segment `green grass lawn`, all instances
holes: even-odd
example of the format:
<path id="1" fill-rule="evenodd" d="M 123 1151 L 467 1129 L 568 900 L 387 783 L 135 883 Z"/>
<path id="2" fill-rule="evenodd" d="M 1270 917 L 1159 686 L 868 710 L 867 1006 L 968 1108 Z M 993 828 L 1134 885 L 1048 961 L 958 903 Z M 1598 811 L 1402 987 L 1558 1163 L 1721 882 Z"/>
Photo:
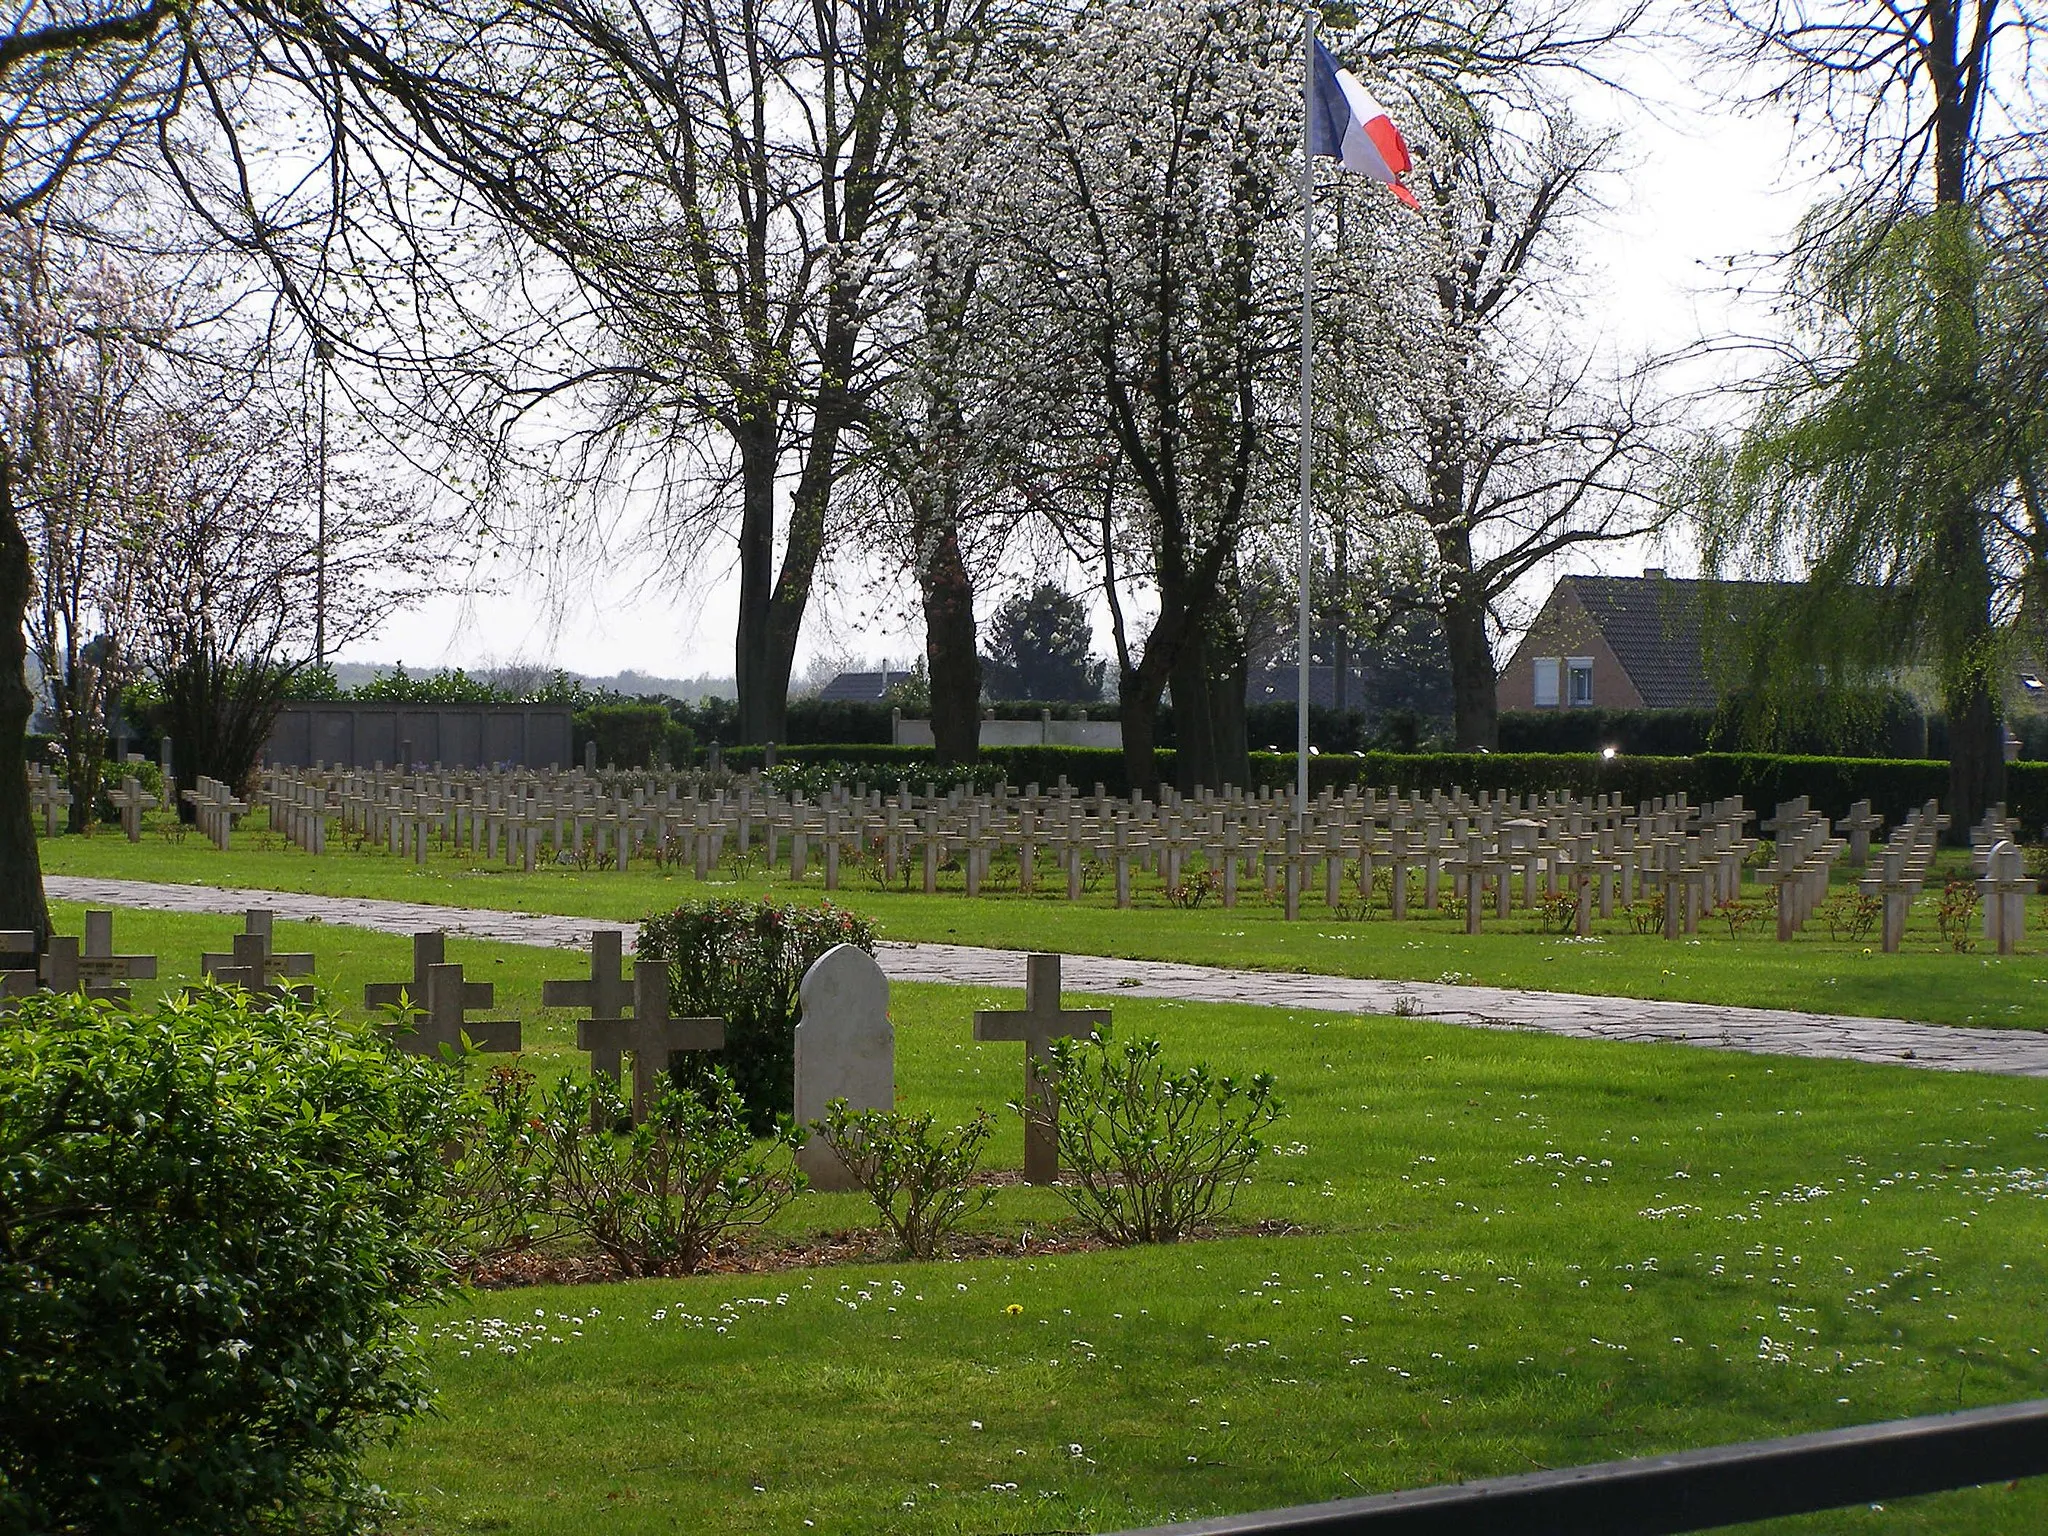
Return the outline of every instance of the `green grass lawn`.
<path id="1" fill-rule="evenodd" d="M 1551 934 L 1521 911 L 1472 939 L 1449 917 L 1343 919 L 1314 899 L 1296 924 L 1253 892 L 1236 909 L 1173 910 L 1151 881 L 1141 885 L 1135 908 L 1120 912 L 1104 888 L 1067 903 L 1063 886 L 1024 897 L 1011 888 L 966 900 L 956 889 L 929 897 L 850 876 L 834 899 L 875 919 L 885 937 L 1419 981 L 1445 980 L 1585 993 L 1904 1017 L 1926 1022 L 2040 1028 L 2048 1025 L 2048 968 L 2038 942 L 2012 957 L 1952 952 L 1936 933 L 1933 892 L 1922 897 L 1903 952 L 1885 956 L 1872 937 L 1833 939 L 1818 921 L 1792 943 L 1778 944 L 1770 912 L 1739 938 L 1714 919 L 1695 938 L 1674 943 L 1640 934 L 1622 916 L 1599 924 L 1592 942 Z M 752 869 L 700 884 L 690 873 L 636 866 L 626 874 L 552 867 L 528 875 L 437 852 L 424 867 L 377 850 L 307 855 L 260 830 L 261 816 L 240 847 L 225 855 L 197 835 L 129 844 L 115 833 L 44 840 L 40 847 L 49 872 L 369 897 L 629 920 L 713 893 L 815 899 L 825 896 L 818 873 L 799 885 Z M 2030 921 L 2048 923 L 2048 901 L 2034 899 Z"/>
<path id="2" fill-rule="evenodd" d="M 1290 1113 L 1230 1220 L 1286 1223 L 1296 1235 L 1231 1237 L 1161 1250 L 1052 1254 L 478 1293 L 420 1317 L 439 1411 L 375 1459 L 374 1474 L 402 1499 L 407 1532 L 1000 1532 L 1097 1530 L 2006 1401 L 2048 1393 L 2048 1083 L 1473 1031 L 1411 1020 L 1109 998 L 1120 1031 L 1159 1033 L 1172 1060 L 1276 1074 Z M 956 1121 L 1022 1086 L 1019 1048 L 971 1041 L 970 1011 L 1016 996 L 978 988 L 895 987 L 900 1103 Z M 1789 1521 L 1784 1530 L 2011 1533 L 2048 1528 L 2048 1483 Z M 537 1008 L 539 980 L 579 969 L 566 952 L 451 940 L 451 957 L 499 984 L 501 1006 L 527 1020 L 530 1063 L 545 1074 L 573 1066 L 568 1015 Z M 405 939 L 313 924 L 280 924 L 280 946 L 312 949 L 341 995 L 409 968 Z M 237 926 L 233 919 L 123 912 L 116 940 L 163 955 L 169 984 Z M 1069 1228 L 1056 1193 L 1007 1184 L 974 1226 L 1021 1243 Z M 861 1197 L 806 1195 L 776 1221 L 776 1237 L 800 1238 L 872 1225 Z M 1004 1112 L 990 1166 L 1020 1166 L 1021 1130 Z"/>
<path id="3" fill-rule="evenodd" d="M 1159 1031 L 1174 1058 L 1275 1071 L 1290 1105 L 1271 1157 L 1232 1215 L 1293 1222 L 1301 1235 L 1229 1238 L 1169 1248 L 483 1293 L 421 1318 L 441 1409 L 375 1464 L 417 1531 L 996 1532 L 1097 1530 L 1999 1402 L 2048 1393 L 2048 1178 L 2042 1172 L 2048 1084 L 1473 1032 L 1410 1021 L 1124 1002 L 1119 1027 Z M 898 1008 L 901 1099 L 952 1116 L 1007 1093 L 1015 1055 L 968 1041 L 969 992 L 908 987 Z M 2048 1528 L 2048 1483 L 1791 1522 L 1787 1530 L 2012 1533 Z M 1015 1230 L 1045 1211 L 1046 1192 L 1004 1188 L 991 1220 Z M 854 1197 L 807 1197 L 803 1221 L 858 1221 Z M 1010 1133 L 995 1158 L 1014 1167 L 1021 1148 Z"/>

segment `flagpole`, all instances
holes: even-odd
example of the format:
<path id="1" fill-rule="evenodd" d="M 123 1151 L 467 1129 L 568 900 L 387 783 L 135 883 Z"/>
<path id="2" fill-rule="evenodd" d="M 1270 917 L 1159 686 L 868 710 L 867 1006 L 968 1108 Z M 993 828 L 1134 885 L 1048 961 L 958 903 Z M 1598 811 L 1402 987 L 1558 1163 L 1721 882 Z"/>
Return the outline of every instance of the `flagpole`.
<path id="1" fill-rule="evenodd" d="M 1298 568 L 1299 591 L 1296 812 L 1298 825 L 1305 833 L 1309 792 L 1309 705 L 1311 672 L 1310 633 L 1312 431 L 1313 423 L 1313 295 L 1312 224 L 1314 177 L 1310 138 L 1310 107 L 1314 94 L 1315 41 L 1314 12 L 1304 11 L 1304 111 L 1302 181 L 1302 270 L 1299 470 L 1300 492 Z"/>

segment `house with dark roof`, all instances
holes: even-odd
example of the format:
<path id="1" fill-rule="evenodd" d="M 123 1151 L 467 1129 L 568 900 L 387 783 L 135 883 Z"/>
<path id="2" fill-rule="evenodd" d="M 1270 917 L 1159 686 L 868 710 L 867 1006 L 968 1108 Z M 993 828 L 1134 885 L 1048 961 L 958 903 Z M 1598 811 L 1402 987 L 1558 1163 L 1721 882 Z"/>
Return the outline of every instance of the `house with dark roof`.
<path id="1" fill-rule="evenodd" d="M 881 702 L 892 686 L 902 683 L 909 674 L 901 670 L 895 671 L 885 669 L 877 672 L 853 671 L 837 673 L 820 691 L 818 697 L 823 701 L 846 701 Z"/>
<path id="2" fill-rule="evenodd" d="M 1719 603 L 1759 601 L 1782 584 L 1755 582 L 1707 582 L 1666 576 L 1661 568 L 1649 568 L 1640 577 L 1572 576 L 1561 578 L 1497 679 L 1497 705 L 1502 711 L 1577 707 L 1625 710 L 1711 708 L 1717 703 L 1705 657 L 1706 593 L 1711 586 Z"/>

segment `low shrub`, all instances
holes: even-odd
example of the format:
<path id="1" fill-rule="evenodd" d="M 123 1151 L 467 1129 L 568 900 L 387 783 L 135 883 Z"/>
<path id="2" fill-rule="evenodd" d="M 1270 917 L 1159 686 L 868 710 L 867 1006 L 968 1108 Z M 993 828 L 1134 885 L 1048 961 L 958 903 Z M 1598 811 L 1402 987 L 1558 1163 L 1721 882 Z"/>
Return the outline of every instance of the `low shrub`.
<path id="1" fill-rule="evenodd" d="M 1225 1210 L 1264 1149 L 1259 1134 L 1283 1113 L 1270 1075 L 1261 1073 L 1245 1082 L 1213 1074 L 1204 1063 L 1174 1073 L 1165 1066 L 1156 1037 L 1114 1044 L 1106 1027 L 1089 1040 L 1062 1039 L 1052 1043 L 1046 1089 L 1056 1109 L 1059 1156 L 1068 1175 L 1055 1188 L 1102 1239 L 1117 1244 L 1176 1241 Z"/>
<path id="2" fill-rule="evenodd" d="M 1664 922 L 1665 896 L 1662 888 L 1650 887 L 1640 891 L 1637 902 L 1624 906 L 1623 910 L 1634 931 L 1641 936 L 1661 932 Z"/>
<path id="3" fill-rule="evenodd" d="M 534 1075 L 516 1066 L 494 1065 L 485 1070 L 480 1085 L 467 1096 L 463 1126 L 448 1162 L 448 1179 L 437 1201 L 437 1220 L 448 1259 L 459 1273 L 470 1279 L 502 1260 L 553 1235 L 557 1227 L 550 1210 L 549 1139 L 544 1133 Z"/>
<path id="4" fill-rule="evenodd" d="M 652 767 L 667 745 L 671 723 L 669 711 L 659 704 L 598 704 L 576 712 L 573 718 L 574 751 L 580 763 L 587 742 L 595 742 L 599 764 L 631 769 Z"/>
<path id="5" fill-rule="evenodd" d="M 565 1078 L 540 1103 L 537 1116 L 547 1147 L 547 1202 L 568 1233 L 585 1238 L 629 1277 L 695 1271 L 729 1231 L 764 1224 L 807 1186 L 789 1154 L 801 1138 L 786 1118 L 766 1146 L 756 1141 L 733 1082 L 717 1070 L 701 1088 L 667 1086 L 642 1122 L 619 1130 L 630 1113 L 616 1086 L 604 1075 Z"/>
<path id="6" fill-rule="evenodd" d="M 946 1239 L 968 1213 L 986 1208 L 994 1196 L 989 1189 L 971 1197 L 968 1187 L 994 1126 L 994 1117 L 979 1109 L 970 1122 L 934 1136 L 934 1115 L 875 1110 L 852 1112 L 844 1099 L 834 1099 L 814 1130 L 850 1170 L 872 1201 L 905 1257 L 926 1260 L 941 1257 Z"/>
<path id="7" fill-rule="evenodd" d="M 1839 942 L 1857 942 L 1869 936 L 1876 928 L 1883 914 L 1883 898 L 1876 894 L 1853 890 L 1842 890 L 1824 901 L 1818 909 L 1832 940 Z"/>
<path id="8" fill-rule="evenodd" d="M 2024 869 L 2026 877 L 2035 882 L 2037 891 L 2048 891 L 2048 844 L 2034 843 L 2023 846 Z"/>
<path id="9" fill-rule="evenodd" d="M 0 1529 L 202 1533 L 354 1531 L 372 1519 L 378 1494 L 359 1474 L 359 1456 L 428 1404 L 408 1342 L 410 1304 L 440 1293 L 447 1273 L 432 1226 L 445 1146 L 457 1126 L 457 1095 L 446 1067 L 396 1054 L 312 1008 L 218 991 L 144 1011 L 115 1010 L 71 996 L 25 998 L 0 1034 Z"/>
<path id="10" fill-rule="evenodd" d="M 1976 946 L 1980 899 L 1975 883 L 1967 879 L 1952 879 L 1944 885 L 1936 910 L 1937 927 L 1943 942 L 1957 953 L 1971 952 Z"/>
<path id="11" fill-rule="evenodd" d="M 1577 894 L 1568 888 L 1554 891 L 1544 891 L 1539 896 L 1536 908 L 1536 915 L 1540 928 L 1544 931 L 1562 934 L 1571 932 L 1576 928 L 1577 914 Z"/>
<path id="12" fill-rule="evenodd" d="M 673 1069 L 678 1086 L 707 1087 L 713 1070 L 723 1070 L 737 1087 L 755 1135 L 771 1135 L 779 1118 L 794 1113 L 794 1032 L 799 1010 L 798 992 L 804 974 L 826 951 L 845 942 L 874 953 L 876 932 L 870 921 L 828 904 L 800 905 L 727 899 L 690 904 L 642 921 L 636 951 L 639 958 L 668 963 L 673 1011 L 678 1015 L 715 1016 L 726 1020 L 725 1047 L 718 1052 L 686 1052 Z"/>

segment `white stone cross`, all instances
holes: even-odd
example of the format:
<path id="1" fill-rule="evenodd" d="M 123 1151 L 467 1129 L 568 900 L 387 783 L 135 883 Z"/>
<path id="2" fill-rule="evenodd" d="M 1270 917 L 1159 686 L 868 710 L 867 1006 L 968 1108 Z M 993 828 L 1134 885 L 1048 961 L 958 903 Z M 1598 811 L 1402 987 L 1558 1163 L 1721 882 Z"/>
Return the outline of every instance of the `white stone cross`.
<path id="1" fill-rule="evenodd" d="M 521 1048 L 521 1026 L 518 1020 L 470 1021 L 465 1016 L 472 1008 L 493 1006 L 494 985 L 465 981 L 461 964 L 428 964 L 423 1008 L 419 1007 L 408 1022 L 390 1026 L 395 1044 L 408 1054 L 439 1055 L 443 1047 L 459 1048 L 465 1037 L 476 1051 L 516 1054 Z M 402 984 L 410 997 L 410 984 Z"/>
<path id="2" fill-rule="evenodd" d="M 2026 896 L 2036 889 L 2036 882 L 2025 875 L 2023 851 L 2010 840 L 2000 840 L 1989 849 L 1986 873 L 1975 882 L 1983 901 L 1982 914 L 1984 937 L 1995 945 L 1999 954 L 2007 955 L 2013 952 L 2024 930 Z"/>
<path id="3" fill-rule="evenodd" d="M 250 992 L 288 993 L 306 1002 L 313 996 L 311 988 L 283 988 L 282 978 L 312 975 L 315 957 L 310 953 L 273 953 L 273 913 L 257 908 L 245 914 L 245 932 L 234 937 L 230 953 L 206 952 L 201 955 L 202 974 L 220 984 L 241 987 Z"/>
<path id="4" fill-rule="evenodd" d="M 0 1000 L 25 996 L 37 990 L 39 979 L 36 938 L 34 932 L 23 930 L 0 930 Z"/>
<path id="5" fill-rule="evenodd" d="M 444 931 L 424 931 L 413 934 L 414 973 L 409 981 L 369 983 L 364 990 L 365 1006 L 371 1008 L 401 1007 L 409 1018 L 424 1016 L 428 1011 L 432 968 L 446 963 Z M 493 1007 L 494 991 L 492 983 L 466 982 L 463 1011 Z"/>
<path id="6" fill-rule="evenodd" d="M 117 809 L 124 832 L 132 844 L 141 840 L 141 825 L 143 813 L 158 806 L 158 799 L 143 790 L 139 780 L 132 776 L 123 778 L 121 788 L 108 793 L 107 798 Z"/>

